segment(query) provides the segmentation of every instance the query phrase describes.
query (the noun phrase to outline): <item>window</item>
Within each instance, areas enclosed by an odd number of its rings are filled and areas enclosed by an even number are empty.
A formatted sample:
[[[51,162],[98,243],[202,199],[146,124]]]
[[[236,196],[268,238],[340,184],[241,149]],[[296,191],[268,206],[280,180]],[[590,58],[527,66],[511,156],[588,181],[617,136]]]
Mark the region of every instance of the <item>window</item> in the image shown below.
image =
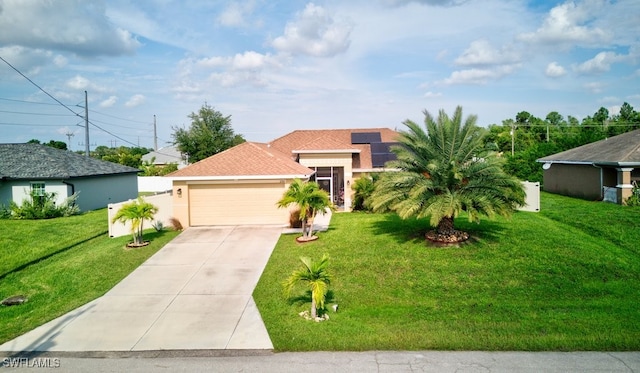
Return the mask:
[[[41,196],[41,197],[45,195],[45,183],[31,183],[31,190],[33,194],[37,196]]]

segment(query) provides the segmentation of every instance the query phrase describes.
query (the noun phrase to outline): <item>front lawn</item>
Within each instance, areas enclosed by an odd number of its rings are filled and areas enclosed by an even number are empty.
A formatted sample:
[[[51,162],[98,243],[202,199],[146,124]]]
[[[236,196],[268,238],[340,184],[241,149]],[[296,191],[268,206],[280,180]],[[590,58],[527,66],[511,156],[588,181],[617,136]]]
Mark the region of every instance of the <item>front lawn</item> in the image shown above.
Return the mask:
[[[336,350],[636,350],[640,347],[640,209],[574,199],[543,193],[541,213],[518,212],[510,219],[484,220],[479,224],[471,224],[460,218],[456,224],[470,231],[476,240],[459,248],[439,248],[428,246],[422,235],[429,227],[426,221],[403,221],[392,215],[356,213],[333,213],[330,230],[313,243],[296,244],[292,235],[282,235],[253,295],[277,351]],[[292,271],[300,267],[299,256],[308,256],[318,259],[326,252],[331,258],[329,269],[334,277],[332,286],[339,313],[329,312],[330,320],[320,323],[306,321],[296,314],[309,307],[309,303],[290,303],[283,297],[281,283]]]
[[[151,240],[151,245],[135,250],[124,250],[125,244],[131,241],[131,237],[109,238],[107,232],[107,210],[103,209],[76,216],[44,220],[0,220],[0,299],[15,295],[26,295],[29,301],[23,305],[10,307],[0,306],[0,344],[5,342],[94,299],[105,293],[178,234],[173,231],[156,232],[152,230],[145,232],[145,240]]]

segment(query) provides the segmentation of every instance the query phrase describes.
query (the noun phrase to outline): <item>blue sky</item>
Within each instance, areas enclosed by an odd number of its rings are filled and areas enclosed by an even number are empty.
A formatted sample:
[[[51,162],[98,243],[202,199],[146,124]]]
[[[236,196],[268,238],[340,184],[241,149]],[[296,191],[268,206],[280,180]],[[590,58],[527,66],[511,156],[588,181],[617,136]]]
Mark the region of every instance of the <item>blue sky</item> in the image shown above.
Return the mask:
[[[205,102],[231,118],[234,130],[250,141],[269,141],[296,129],[375,127],[403,128],[403,120],[423,121],[422,110],[451,112],[459,104],[467,115],[477,114],[479,126],[499,123],[525,110],[543,119],[552,110],[581,119],[605,106],[614,115],[624,101],[640,111],[640,2],[636,0],[533,1],[505,0],[335,0],[302,1],[254,0],[243,1],[101,0],[0,0],[0,56],[66,106],[61,106],[0,60],[0,139],[2,143],[48,140],[70,141],[72,150],[84,150],[83,119],[71,111],[84,115],[84,90],[89,92],[90,145],[153,146],[153,117],[157,120],[158,146],[170,143],[173,126],[189,126],[189,114],[198,110]]]

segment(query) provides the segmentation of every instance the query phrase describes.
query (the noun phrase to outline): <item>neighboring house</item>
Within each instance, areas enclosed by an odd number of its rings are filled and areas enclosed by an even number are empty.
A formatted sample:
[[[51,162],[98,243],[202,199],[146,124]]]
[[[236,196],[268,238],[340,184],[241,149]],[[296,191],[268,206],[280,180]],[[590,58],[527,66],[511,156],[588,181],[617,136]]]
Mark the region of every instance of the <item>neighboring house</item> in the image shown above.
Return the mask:
[[[175,163],[178,165],[178,169],[185,167],[187,163],[181,152],[177,148],[176,146],[167,146],[143,155],[141,159],[144,162],[148,162],[157,166],[165,166],[171,163]]]
[[[60,204],[69,196],[78,193],[76,203],[82,211],[104,208],[109,204],[137,197],[137,177],[138,169],[113,163],[86,157],[66,150],[62,150],[39,144],[25,143],[23,144],[0,144],[0,204],[6,205],[11,201],[21,204],[24,199],[28,197],[32,190],[42,193],[57,193],[56,204]]]
[[[629,132],[552,155],[538,159],[537,161],[543,163],[543,189],[549,192],[591,200],[598,200],[607,199],[621,204],[632,194],[632,182],[640,180],[640,129]]]
[[[168,175],[173,181],[174,215],[184,226],[209,225],[258,224],[287,224],[289,215],[288,209],[278,209],[276,203],[287,189],[294,178],[317,181],[329,194],[333,203],[347,211],[350,209],[352,194],[351,186],[354,180],[367,173],[383,171],[385,162],[395,158],[390,149],[398,135],[395,131],[385,128],[369,129],[309,130],[298,130],[274,140],[268,144],[249,142],[244,143],[184,168]]]

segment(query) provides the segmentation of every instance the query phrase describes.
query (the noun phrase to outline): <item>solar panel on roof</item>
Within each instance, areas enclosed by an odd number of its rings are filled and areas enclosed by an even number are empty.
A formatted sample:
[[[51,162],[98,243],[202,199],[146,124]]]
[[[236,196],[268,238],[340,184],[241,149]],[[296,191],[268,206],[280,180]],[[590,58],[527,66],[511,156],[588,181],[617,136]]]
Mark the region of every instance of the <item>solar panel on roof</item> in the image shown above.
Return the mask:
[[[396,142],[378,142],[376,143],[371,143],[372,163],[372,167],[384,167],[385,163],[389,161],[397,159],[395,153],[391,152],[391,147],[400,144]]]
[[[372,154],[372,166],[375,167],[384,167],[387,162],[391,161],[396,159],[396,155],[392,153],[381,153],[377,154]]]
[[[372,154],[375,153],[392,153],[391,148],[391,147],[396,145],[400,145],[400,143],[396,142],[379,142],[375,143],[371,143],[371,150]]]
[[[381,143],[381,136],[380,132],[352,132],[351,135],[351,144],[362,144]]]

